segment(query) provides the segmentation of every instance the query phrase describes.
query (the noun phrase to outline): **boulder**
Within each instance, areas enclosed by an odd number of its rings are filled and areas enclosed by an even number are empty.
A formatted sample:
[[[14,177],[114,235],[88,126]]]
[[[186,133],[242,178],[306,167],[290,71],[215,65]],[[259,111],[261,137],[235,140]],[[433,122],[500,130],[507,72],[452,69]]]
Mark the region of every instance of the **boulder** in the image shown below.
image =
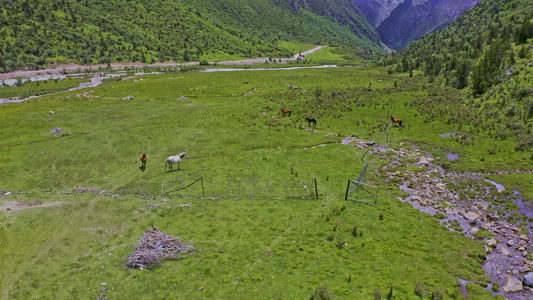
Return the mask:
[[[470,234],[471,234],[475,236],[479,230],[477,227],[473,227],[469,230]]]
[[[529,287],[533,287],[533,272],[530,272],[524,276],[523,283],[524,285]]]
[[[500,250],[502,254],[504,254],[506,256],[510,256],[511,254],[511,253],[507,248],[503,247],[500,249]]]
[[[498,242],[494,239],[489,239],[486,241],[487,245],[488,245],[492,247],[495,247],[496,246]]]
[[[478,214],[474,212],[470,211],[471,212],[468,212],[464,215],[466,219],[470,220],[468,221],[473,221],[477,219],[478,217],[479,219],[479,214]]]
[[[522,291],[523,289],[522,281],[521,281],[514,277],[509,277],[508,279],[507,277],[507,282],[506,286],[503,289],[503,291],[509,293]]]

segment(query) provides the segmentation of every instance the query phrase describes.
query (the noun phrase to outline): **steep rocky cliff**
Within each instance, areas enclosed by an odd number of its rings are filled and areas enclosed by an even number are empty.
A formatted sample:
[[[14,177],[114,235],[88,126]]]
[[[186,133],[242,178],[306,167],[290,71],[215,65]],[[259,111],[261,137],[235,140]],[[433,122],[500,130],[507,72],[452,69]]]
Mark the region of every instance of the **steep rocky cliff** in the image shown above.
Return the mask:
[[[377,28],[383,42],[391,48],[397,50],[406,46],[412,41],[417,39],[425,34],[446,28],[447,25],[453,21],[464,12],[477,4],[480,0],[393,0],[389,1],[383,0],[352,0],[365,15],[368,21]]]
[[[395,8],[405,0],[352,0],[361,10],[371,25],[378,27],[383,20],[386,19]]]

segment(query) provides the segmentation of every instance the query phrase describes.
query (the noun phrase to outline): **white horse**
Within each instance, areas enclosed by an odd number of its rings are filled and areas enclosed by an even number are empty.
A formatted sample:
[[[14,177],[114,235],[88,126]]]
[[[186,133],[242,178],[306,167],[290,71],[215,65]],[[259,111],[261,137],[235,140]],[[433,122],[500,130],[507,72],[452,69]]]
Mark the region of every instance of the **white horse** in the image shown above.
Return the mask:
[[[170,156],[166,159],[165,166],[165,171],[167,167],[167,162],[170,170],[174,171],[173,166],[174,163],[178,163],[178,170],[180,169],[180,165],[183,158],[184,157],[185,157],[188,159],[190,159],[186,151],[175,156]]]

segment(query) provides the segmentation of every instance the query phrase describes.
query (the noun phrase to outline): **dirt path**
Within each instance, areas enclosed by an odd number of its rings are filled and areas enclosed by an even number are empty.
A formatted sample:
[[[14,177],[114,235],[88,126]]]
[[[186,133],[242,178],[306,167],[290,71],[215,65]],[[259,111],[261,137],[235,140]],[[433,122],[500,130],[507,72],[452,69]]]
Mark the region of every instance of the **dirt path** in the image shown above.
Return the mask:
[[[107,64],[86,65],[74,64],[64,64],[50,69],[34,70],[22,70],[5,73],[0,73],[0,80],[9,79],[20,77],[28,78],[37,76],[58,75],[64,73],[65,69],[67,73],[83,72],[87,70],[97,71],[99,67],[107,68]],[[174,61],[169,61],[165,62],[159,62],[152,64],[141,63],[137,62],[119,63],[110,63],[111,68],[115,70],[122,69],[129,67],[141,68],[146,66],[155,67],[187,66],[196,65],[200,64],[197,62],[179,63]],[[264,62],[270,59],[267,57],[262,57],[259,58],[214,62],[211,63],[221,65],[239,65],[265,63]],[[318,47],[296,54],[290,58],[276,58],[276,62],[280,60],[283,64],[289,61],[294,61],[301,57],[308,55],[327,47],[328,46],[318,46]]]
[[[454,231],[464,232],[465,236],[484,240],[486,244],[485,249],[487,256],[484,266],[486,273],[493,281],[486,289],[490,289],[495,282],[499,284],[502,295],[511,300],[525,299],[533,297],[533,288],[521,287],[515,292],[510,292],[513,288],[509,283],[516,279],[521,280],[533,268],[533,261],[528,259],[529,252],[533,250],[532,235],[522,231],[512,220],[518,218],[517,224],[527,222],[523,227],[531,228],[533,224],[527,220],[533,216],[533,207],[518,193],[506,192],[504,187],[484,178],[484,176],[493,174],[448,171],[433,163],[434,158],[429,154],[419,150],[416,146],[410,145],[411,151],[403,147],[393,149],[386,146],[376,145],[371,146],[364,140],[349,137],[343,140],[343,144],[354,144],[378,157],[388,160],[390,164],[377,171],[381,178],[389,184],[397,185],[410,196],[398,199],[404,202],[409,202],[419,211],[433,215],[439,213],[442,218],[440,223]],[[512,171],[512,173],[520,173],[533,174],[533,170]],[[507,206],[512,201],[517,205],[518,209]],[[476,237],[478,232],[488,232],[481,237]],[[463,285],[468,282],[459,278],[459,282]]]

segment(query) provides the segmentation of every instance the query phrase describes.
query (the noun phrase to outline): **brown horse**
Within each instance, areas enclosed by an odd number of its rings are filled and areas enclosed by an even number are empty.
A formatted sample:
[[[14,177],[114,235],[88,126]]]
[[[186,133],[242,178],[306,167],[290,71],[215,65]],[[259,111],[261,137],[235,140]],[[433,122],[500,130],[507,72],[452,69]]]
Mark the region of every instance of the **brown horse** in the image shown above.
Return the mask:
[[[147,157],[146,154],[143,153],[140,158],[140,160],[142,164],[141,168],[146,168]]]
[[[118,77],[117,80],[117,82],[122,80],[122,77]]]
[[[292,112],[291,111],[290,109],[281,109],[281,111],[284,117],[286,114],[289,118],[290,117]]]
[[[402,119],[398,118],[394,118],[393,116],[390,116],[391,121],[392,120],[394,126],[394,123],[398,123],[401,128],[403,122]]]

